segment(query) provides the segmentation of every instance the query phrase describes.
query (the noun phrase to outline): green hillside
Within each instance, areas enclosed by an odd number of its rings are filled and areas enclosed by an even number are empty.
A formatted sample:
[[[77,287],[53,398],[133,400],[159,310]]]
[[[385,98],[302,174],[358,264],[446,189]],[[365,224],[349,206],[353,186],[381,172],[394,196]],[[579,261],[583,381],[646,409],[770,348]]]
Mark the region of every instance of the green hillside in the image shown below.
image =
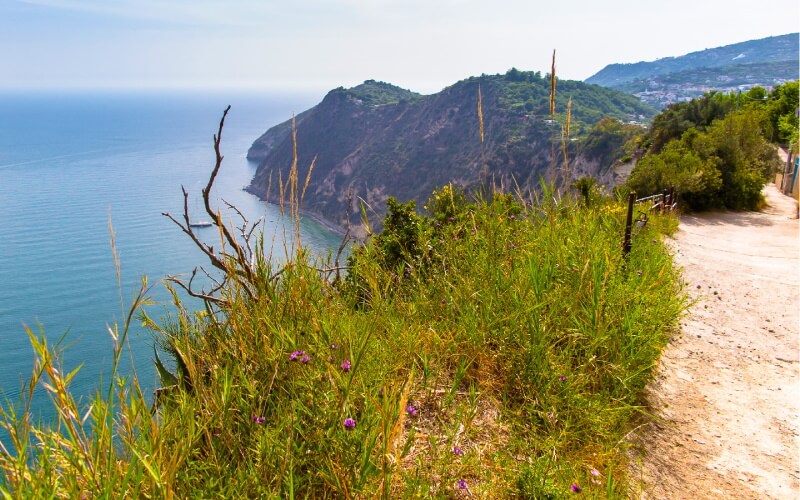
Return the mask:
[[[524,188],[536,186],[556,161],[561,169],[562,151],[553,145],[561,140],[561,126],[565,123],[568,102],[571,98],[571,139],[585,135],[605,116],[624,121],[646,121],[656,112],[633,97],[614,90],[574,81],[558,81],[555,120],[549,114],[550,76],[513,69],[505,74],[473,77],[458,82],[433,95],[419,95],[382,82],[369,81],[350,89],[339,88],[329,92],[319,104],[297,116],[298,164],[305,170],[316,157],[312,181],[304,200],[304,209],[333,224],[344,226],[347,213],[357,209],[347,201],[362,199],[373,209],[376,220],[380,220],[388,197],[421,202],[437,187],[451,182],[469,188],[491,181],[509,186],[515,183]],[[278,177],[285,179],[292,164],[293,148],[289,121],[270,129],[254,143],[247,157],[261,163],[248,190],[263,198],[277,200],[277,188],[267,193],[271,178],[275,187]],[[480,137],[478,117],[478,90],[480,86],[484,127],[484,142]],[[570,156],[578,163],[587,161],[578,158],[579,142],[569,141]]]

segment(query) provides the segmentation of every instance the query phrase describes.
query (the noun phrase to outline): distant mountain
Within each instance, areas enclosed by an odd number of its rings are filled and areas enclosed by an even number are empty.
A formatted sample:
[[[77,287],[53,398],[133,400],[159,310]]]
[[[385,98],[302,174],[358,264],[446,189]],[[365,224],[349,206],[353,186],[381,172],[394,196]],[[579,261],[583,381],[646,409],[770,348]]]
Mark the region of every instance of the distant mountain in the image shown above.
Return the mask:
[[[386,83],[369,80],[351,89],[338,88],[329,92],[320,103],[296,117],[298,161],[302,178],[313,158],[317,158],[303,206],[305,211],[340,227],[357,206],[347,206],[348,199],[364,199],[373,211],[373,224],[384,212],[385,201],[390,195],[402,200],[414,199],[421,205],[434,188],[452,182],[468,188],[493,180],[506,186],[535,187],[554,163],[550,154],[555,153],[557,164],[561,166],[561,130],[568,99],[572,97],[571,136],[586,134],[596,122],[607,116],[626,121],[646,121],[655,114],[655,110],[624,93],[576,81],[559,81],[556,106],[558,113],[556,123],[549,116],[550,76],[513,69],[504,75],[484,75],[463,80],[434,95],[420,95]],[[248,153],[248,158],[261,162],[247,191],[274,201],[278,198],[279,179],[286,180],[292,159],[291,120],[272,128],[255,141]],[[598,159],[580,156],[579,140],[569,145],[572,169],[601,176],[610,169]],[[477,97],[480,84],[485,136],[483,146],[479,135]]]
[[[630,64],[611,64],[586,80],[586,82],[620,90],[636,95],[644,102],[661,108],[672,102],[692,99],[712,90],[729,92],[758,85],[769,87],[800,78],[800,34],[794,33],[735,44],[691,53],[678,57],[669,57],[650,62],[641,62]]]

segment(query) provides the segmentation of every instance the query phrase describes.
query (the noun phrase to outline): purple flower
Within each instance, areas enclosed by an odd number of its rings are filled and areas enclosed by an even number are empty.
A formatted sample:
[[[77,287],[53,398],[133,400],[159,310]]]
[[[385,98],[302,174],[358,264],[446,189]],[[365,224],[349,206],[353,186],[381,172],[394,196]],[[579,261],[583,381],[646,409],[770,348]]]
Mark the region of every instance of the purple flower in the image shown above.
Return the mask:
[[[447,300],[446,299],[442,299],[441,302],[442,304],[446,304],[447,302]]]
[[[637,274],[640,276],[644,275],[643,274],[643,272],[640,268],[638,271],[637,269]]]
[[[351,363],[349,359],[346,359],[341,363],[340,368],[345,372],[349,372],[351,368]]]
[[[449,217],[449,222],[453,222],[455,221],[454,217]]]
[[[267,419],[263,416],[259,416],[253,415],[252,419],[253,421],[254,422],[259,425],[263,424],[266,420]]]
[[[418,413],[417,409],[412,405],[409,404],[406,408],[407,413],[411,416],[416,417]]]
[[[460,447],[456,446],[454,446],[452,451],[454,455],[461,456],[463,455],[463,451]]]
[[[305,356],[305,351],[301,350],[299,350],[291,353],[289,357],[289,361],[296,361],[301,358]]]
[[[457,482],[457,485],[459,489],[464,490],[468,488],[468,486],[465,480],[461,479],[460,478]]]
[[[311,356],[306,354],[306,355],[303,356],[301,360],[301,363],[306,364],[310,362],[312,358],[311,357]]]
[[[356,427],[356,423],[354,419],[349,417],[344,420],[343,425],[346,430],[351,431]]]
[[[576,483],[573,483],[571,486],[571,490],[575,493],[580,493],[582,492],[582,488]]]
[[[568,381],[567,380],[567,377],[562,375],[558,377],[559,381],[564,382]]]
[[[507,218],[509,218],[509,220],[513,220],[515,219],[515,215],[511,215]]]
[[[331,344],[330,345],[330,349],[332,349],[333,350],[338,349],[339,346],[337,344],[333,343]]]
[[[598,477],[602,474],[596,469],[591,469],[590,472],[591,475],[597,477]]]

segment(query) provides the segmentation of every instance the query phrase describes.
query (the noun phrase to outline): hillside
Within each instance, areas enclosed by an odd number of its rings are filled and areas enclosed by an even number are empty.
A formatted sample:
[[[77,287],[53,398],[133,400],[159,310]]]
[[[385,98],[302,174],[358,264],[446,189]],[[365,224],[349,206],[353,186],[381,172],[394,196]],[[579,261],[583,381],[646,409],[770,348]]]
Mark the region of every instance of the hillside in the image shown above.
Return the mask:
[[[727,92],[758,85],[768,87],[799,78],[798,61],[800,57],[799,34],[795,33],[739,43],[691,53],[678,57],[669,57],[650,62],[641,62],[630,64],[611,64],[586,80],[586,82],[624,91],[635,95],[648,104],[664,108],[668,103],[692,99],[712,90]]]
[[[297,116],[298,161],[302,175],[316,156],[312,181],[303,205],[304,210],[340,227],[357,207],[346,205],[351,191],[353,200],[363,199],[373,211],[373,224],[384,212],[385,201],[390,195],[402,200],[415,199],[419,204],[437,187],[452,182],[468,188],[493,180],[504,185],[536,186],[552,166],[551,153],[560,137],[560,128],[549,116],[549,76],[513,69],[504,75],[484,75],[463,80],[436,94],[423,96],[386,83],[369,80],[351,89],[338,88],[329,92],[319,104]],[[558,83],[557,119],[563,121],[568,98],[572,97],[572,137],[587,133],[593,125],[607,115],[625,121],[650,119],[655,112],[634,98],[614,90],[572,81],[562,81]],[[262,198],[277,199],[279,174],[285,180],[292,160],[291,122],[287,121],[272,128],[255,141],[248,154],[249,159],[259,161],[260,165],[248,190]],[[597,175],[609,167],[589,158],[578,157],[571,168]],[[478,84],[481,88],[485,135],[482,151],[477,112]],[[577,156],[578,142],[572,142],[570,158]],[[556,146],[556,157],[561,158],[560,146]]]

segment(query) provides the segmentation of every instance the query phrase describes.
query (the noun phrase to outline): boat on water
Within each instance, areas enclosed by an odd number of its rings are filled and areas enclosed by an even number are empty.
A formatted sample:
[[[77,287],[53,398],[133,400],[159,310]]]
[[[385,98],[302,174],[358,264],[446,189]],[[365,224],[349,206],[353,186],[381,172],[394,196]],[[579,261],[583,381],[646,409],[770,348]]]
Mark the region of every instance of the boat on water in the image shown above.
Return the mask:
[[[200,220],[202,221],[198,221],[190,223],[189,226],[194,228],[209,227],[213,225],[213,223],[212,222],[208,221]]]

